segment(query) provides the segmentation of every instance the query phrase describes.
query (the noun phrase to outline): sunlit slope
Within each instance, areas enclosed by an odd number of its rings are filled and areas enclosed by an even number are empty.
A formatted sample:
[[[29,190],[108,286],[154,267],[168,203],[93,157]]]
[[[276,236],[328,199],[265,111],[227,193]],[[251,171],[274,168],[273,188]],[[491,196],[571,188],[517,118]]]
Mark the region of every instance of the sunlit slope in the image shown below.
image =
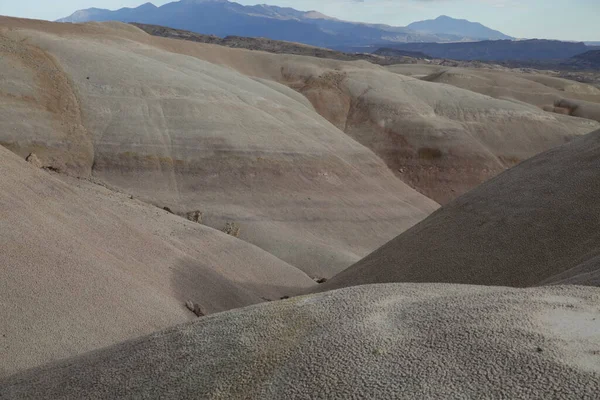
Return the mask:
[[[0,134],[0,142],[24,157],[33,149],[43,163],[69,173],[91,175],[153,203],[179,211],[202,210],[206,223],[220,230],[228,221],[239,224],[242,239],[253,243],[315,277],[331,276],[436,210],[437,204],[416,192],[396,178],[376,155],[318,115],[303,96],[289,88],[266,78],[249,77],[226,66],[220,66],[182,53],[181,45],[207,57],[227,58],[231,49],[172,40],[156,40],[133,26],[121,24],[60,24],[4,18],[3,40],[26,55],[36,49],[52,62],[67,84],[62,92],[35,77],[48,68],[26,57],[22,59],[7,50],[3,54],[7,79],[2,91],[6,104],[3,120],[10,121],[10,129]],[[76,139],[63,133],[63,109],[48,108],[44,99],[51,94],[61,104],[75,98],[67,107],[79,122]],[[277,67],[268,58],[257,64],[252,53],[244,51],[238,64],[258,68],[264,65],[267,72]],[[35,124],[24,117],[15,119],[12,109],[27,112],[30,108],[39,111]]]
[[[184,305],[188,301],[199,304],[203,312],[208,314],[291,295],[316,285],[309,276],[259,248],[225,234],[89,182],[73,178],[59,179],[57,175],[36,168],[0,146],[0,321],[1,375],[92,350],[196,318]]]

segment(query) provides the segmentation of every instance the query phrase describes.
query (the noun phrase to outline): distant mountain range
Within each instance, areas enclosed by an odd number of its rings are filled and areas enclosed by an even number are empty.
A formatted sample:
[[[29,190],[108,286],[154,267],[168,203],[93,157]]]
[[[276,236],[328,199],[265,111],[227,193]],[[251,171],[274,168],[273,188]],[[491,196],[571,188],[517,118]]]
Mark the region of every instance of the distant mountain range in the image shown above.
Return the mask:
[[[475,41],[485,39],[510,38],[510,37],[479,24],[463,20],[455,20],[446,16],[430,21],[423,21],[411,25],[415,27],[396,27],[379,24],[358,23],[339,20],[314,11],[303,12],[290,8],[265,5],[246,6],[225,0],[183,0],[166,4],[160,7],[147,3],[135,8],[123,8],[115,11],[93,8],[78,11],[68,17],[58,20],[58,22],[119,21],[158,25],[221,37],[230,36],[261,37],[303,43],[316,46],[335,48],[346,46],[366,46],[375,43],[445,42]]]
[[[420,32],[425,32],[435,34],[449,34],[464,37],[468,37],[483,40],[511,40],[515,38],[489,28],[477,22],[472,22],[462,19],[456,19],[446,16],[441,16],[433,20],[428,20],[411,23],[406,27],[412,30]]]
[[[425,53],[384,47],[377,49],[371,53],[359,52],[343,52],[325,48],[284,41],[279,41],[266,38],[256,38],[236,36],[229,36],[222,38],[212,35],[207,35],[155,25],[131,23],[151,35],[197,42],[215,44],[229,47],[263,51],[279,54],[290,54],[347,61],[363,60],[380,65],[411,64],[426,60],[427,64],[463,67],[473,67],[496,68],[495,64],[500,64],[506,67],[519,68],[550,69],[564,71],[568,73],[580,71],[584,72],[600,69],[600,49],[588,51],[566,59],[534,60],[503,60],[490,63],[474,60],[464,60],[460,61],[433,57]],[[597,82],[594,77],[584,74],[573,76],[564,75],[564,77],[582,82],[593,83]],[[489,49],[493,54],[496,46],[503,47],[505,41],[489,41]],[[565,42],[551,42],[549,51],[553,51],[553,44],[560,46]],[[542,40],[542,49],[546,43]],[[591,49],[595,48],[587,46]]]

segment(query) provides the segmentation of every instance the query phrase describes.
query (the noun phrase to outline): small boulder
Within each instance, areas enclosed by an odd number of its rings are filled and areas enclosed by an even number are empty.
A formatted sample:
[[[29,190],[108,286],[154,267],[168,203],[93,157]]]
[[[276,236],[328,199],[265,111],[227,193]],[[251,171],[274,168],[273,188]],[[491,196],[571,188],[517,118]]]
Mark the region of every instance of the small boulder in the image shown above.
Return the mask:
[[[186,213],[186,218],[191,221],[194,222],[198,223],[202,223],[203,215],[203,213],[198,210],[194,211],[193,211]]]
[[[234,237],[238,238],[240,234],[240,227],[237,223],[233,222],[228,222],[222,230],[225,233]]]
[[[25,160],[29,163],[35,167],[40,168],[43,166],[41,162],[35,153],[30,153],[26,158]]]
[[[201,317],[205,315],[205,314],[201,309],[201,308],[198,304],[188,300],[186,303],[186,307],[191,311],[198,317]]]

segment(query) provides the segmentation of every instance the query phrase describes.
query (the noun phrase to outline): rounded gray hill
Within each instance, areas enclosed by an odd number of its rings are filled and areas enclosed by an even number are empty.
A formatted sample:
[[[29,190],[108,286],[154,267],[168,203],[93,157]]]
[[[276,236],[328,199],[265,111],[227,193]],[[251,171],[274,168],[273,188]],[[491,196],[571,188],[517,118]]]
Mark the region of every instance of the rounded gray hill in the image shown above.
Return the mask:
[[[520,289],[431,284],[389,284],[362,286],[254,306],[218,314],[112,347],[15,375],[0,382],[0,399],[127,398],[268,399],[415,399],[515,398],[595,399],[600,382],[600,317],[598,310],[600,292],[597,288],[566,286]]]
[[[324,290],[361,284],[392,282],[436,282],[525,287],[548,282],[569,282],[573,280],[579,284],[598,285],[594,272],[599,264],[591,261],[600,255],[600,203],[598,199],[600,192],[600,131],[596,131],[528,160],[492,179],[447,205],[404,233],[319,287]]]

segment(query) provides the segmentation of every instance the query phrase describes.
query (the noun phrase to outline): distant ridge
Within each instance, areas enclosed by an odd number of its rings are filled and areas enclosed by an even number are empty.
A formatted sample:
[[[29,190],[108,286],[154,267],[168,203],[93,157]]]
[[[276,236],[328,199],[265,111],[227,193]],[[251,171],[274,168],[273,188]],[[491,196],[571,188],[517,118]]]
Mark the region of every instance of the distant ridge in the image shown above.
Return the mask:
[[[402,43],[387,45],[392,48],[416,52],[422,52],[436,58],[443,58],[459,60],[501,61],[506,60],[558,60],[567,59],[591,49],[582,42],[566,42],[554,40],[545,40],[533,39],[517,41],[506,40],[484,41],[465,43]]]
[[[591,50],[584,53],[573,56],[571,59],[566,61],[565,64],[570,65],[576,65],[583,68],[589,68],[596,69],[600,68],[600,49],[596,50]]]
[[[477,38],[462,34],[420,32],[404,27],[343,21],[315,11],[300,11],[292,8],[264,5],[246,6],[225,0],[183,0],[166,4],[160,7],[147,3],[136,8],[123,8],[114,11],[96,8],[78,11],[70,16],[58,20],[57,22],[81,23],[91,21],[115,21],[157,25],[222,37],[229,36],[260,37],[302,43],[321,47],[338,48],[342,46],[364,46],[376,43],[440,42],[470,41],[498,37],[496,33],[491,36],[481,35],[478,31],[488,29],[482,26],[472,31],[477,33]]]
[[[427,20],[415,22],[408,25],[407,28],[418,31],[433,33],[442,33],[484,40],[510,40],[514,38],[496,30],[491,29],[479,23],[470,21],[463,19],[456,19],[443,15],[433,20]]]

